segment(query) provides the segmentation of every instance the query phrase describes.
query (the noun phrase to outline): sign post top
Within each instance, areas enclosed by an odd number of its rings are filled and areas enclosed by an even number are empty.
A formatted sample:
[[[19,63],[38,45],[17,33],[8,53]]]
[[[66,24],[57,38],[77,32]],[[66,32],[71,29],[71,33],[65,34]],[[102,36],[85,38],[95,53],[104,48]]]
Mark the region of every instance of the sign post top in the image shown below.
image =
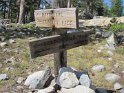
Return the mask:
[[[76,8],[59,8],[57,9],[49,9],[35,10],[35,21],[37,26],[45,27],[49,27],[54,28],[52,27],[57,28],[73,28],[77,29],[78,27],[78,12]]]

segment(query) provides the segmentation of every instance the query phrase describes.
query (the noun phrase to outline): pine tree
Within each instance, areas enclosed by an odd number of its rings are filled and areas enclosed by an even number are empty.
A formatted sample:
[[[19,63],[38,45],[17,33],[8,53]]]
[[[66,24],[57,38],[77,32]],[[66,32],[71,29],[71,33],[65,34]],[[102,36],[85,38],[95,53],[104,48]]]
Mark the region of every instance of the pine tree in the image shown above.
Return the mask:
[[[122,14],[123,8],[122,4],[122,0],[111,0],[112,6],[111,7],[111,11],[110,9],[111,16],[121,16]]]
[[[104,4],[103,8],[104,6],[104,16],[108,16],[109,14],[109,8],[107,4]]]

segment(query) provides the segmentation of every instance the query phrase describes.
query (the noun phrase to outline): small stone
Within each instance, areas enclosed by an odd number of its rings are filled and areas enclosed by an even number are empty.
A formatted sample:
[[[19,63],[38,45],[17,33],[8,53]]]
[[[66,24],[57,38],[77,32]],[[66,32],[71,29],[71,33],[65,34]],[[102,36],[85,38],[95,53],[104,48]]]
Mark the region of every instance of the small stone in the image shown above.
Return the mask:
[[[95,91],[87,87],[80,85],[77,86],[73,88],[65,89],[67,88],[62,88],[61,91],[63,93],[95,93]]]
[[[118,43],[117,37],[113,32],[110,36],[110,37],[107,38],[107,43],[109,46],[110,51],[111,50],[115,50],[115,47]]]
[[[79,82],[73,70],[74,69],[72,69],[68,67],[64,67],[60,69],[59,74],[57,78],[57,82],[55,82],[63,88],[72,88],[78,85],[79,83]]]
[[[120,93],[124,93],[124,89],[122,89],[121,88]]]
[[[10,63],[14,64],[15,62],[15,58],[13,57],[9,58],[11,59],[6,59],[6,63]]]
[[[24,89],[23,86],[17,86],[17,90],[20,92],[23,92]]]
[[[104,47],[102,46],[98,49],[103,50],[104,50]]]
[[[5,41],[5,37],[0,37],[0,41]]]
[[[114,85],[114,89],[116,90],[120,90],[124,87],[119,83],[115,83]]]
[[[2,42],[1,44],[0,42],[0,46],[3,47],[7,46],[8,44],[6,42]]]
[[[45,85],[45,83],[50,79],[48,78],[52,75],[51,70],[50,68],[46,68],[46,69],[42,71],[38,71],[28,76],[24,84],[24,85],[29,86],[30,89],[42,89]]]
[[[121,72],[124,74],[124,71]]]
[[[114,60],[112,58],[108,58],[109,62],[110,61]]]
[[[101,50],[97,50],[98,53],[101,53],[103,51]]]
[[[91,81],[88,75],[84,74],[82,74],[79,80],[80,84],[84,86],[89,87],[91,86]]]
[[[119,80],[120,78],[120,76],[112,73],[107,74],[105,76],[105,80],[112,82],[115,82]]]
[[[12,67],[8,67],[4,69],[6,69],[6,71],[13,71],[15,69]]]
[[[23,77],[19,77],[17,81],[18,84],[21,84],[24,80],[24,78]]]
[[[8,75],[6,74],[0,74],[0,80],[5,80],[9,79]]]
[[[74,72],[77,78],[80,79],[81,75],[85,74],[88,75],[88,72],[86,71],[80,71],[74,70]]]
[[[120,64],[119,66],[119,63],[117,63],[113,66],[116,68],[119,68]]]
[[[105,66],[103,65],[96,65],[94,66],[90,69],[94,72],[100,72],[104,70],[105,70]]]
[[[13,39],[10,39],[9,42],[10,44],[15,43],[17,42]]]
[[[56,88],[55,89],[55,90],[59,90],[61,88],[57,85],[56,80],[57,79],[53,79],[50,84],[49,86]]]
[[[8,52],[9,50],[10,49],[7,48],[3,49],[3,52]]]
[[[36,93],[55,93],[55,91],[54,87],[50,87],[52,86],[49,87],[44,89],[38,90],[38,92]]]
[[[113,56],[113,52],[109,50],[108,52],[107,52],[109,56]]]
[[[103,88],[98,88],[94,91],[96,91],[96,93],[116,93],[112,90],[108,90]]]

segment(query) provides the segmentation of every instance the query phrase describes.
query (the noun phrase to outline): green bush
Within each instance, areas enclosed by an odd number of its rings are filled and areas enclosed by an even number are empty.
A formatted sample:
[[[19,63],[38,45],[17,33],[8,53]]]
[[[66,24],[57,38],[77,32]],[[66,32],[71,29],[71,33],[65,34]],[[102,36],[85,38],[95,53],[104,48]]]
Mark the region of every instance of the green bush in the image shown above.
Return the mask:
[[[111,25],[112,26],[108,29],[114,32],[124,31],[124,24],[115,24]]]

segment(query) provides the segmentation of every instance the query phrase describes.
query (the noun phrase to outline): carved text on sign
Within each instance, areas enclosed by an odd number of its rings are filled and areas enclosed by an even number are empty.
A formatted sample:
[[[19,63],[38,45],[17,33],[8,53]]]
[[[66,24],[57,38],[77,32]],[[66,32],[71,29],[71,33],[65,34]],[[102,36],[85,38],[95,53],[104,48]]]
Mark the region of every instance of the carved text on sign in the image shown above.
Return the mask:
[[[37,26],[46,27],[52,27],[54,26],[56,28],[77,28],[78,26],[77,13],[77,9],[75,8],[61,8],[57,9],[53,9],[41,10],[35,10],[35,18],[36,24]]]

